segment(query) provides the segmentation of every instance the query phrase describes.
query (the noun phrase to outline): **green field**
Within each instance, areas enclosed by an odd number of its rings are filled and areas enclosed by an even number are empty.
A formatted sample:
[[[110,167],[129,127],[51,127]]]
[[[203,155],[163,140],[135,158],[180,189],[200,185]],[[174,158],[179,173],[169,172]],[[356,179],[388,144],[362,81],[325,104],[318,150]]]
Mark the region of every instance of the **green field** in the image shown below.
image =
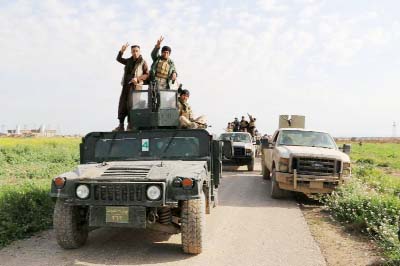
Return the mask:
[[[383,249],[388,260],[387,265],[400,265],[400,244],[397,238],[398,222],[400,211],[400,201],[399,197],[400,193],[400,144],[384,143],[366,143],[362,145],[353,144],[351,155],[353,166],[353,180],[331,195],[323,198],[323,201],[337,219],[357,229],[373,238]]]
[[[22,238],[40,230],[50,227],[52,223],[52,214],[54,203],[49,196],[50,180],[54,177],[63,172],[71,170],[79,163],[79,138],[0,138],[0,247],[5,245],[16,239]],[[379,144],[366,143],[361,146],[353,144],[351,157],[353,162],[353,180],[331,195],[323,198],[323,201],[337,219],[356,228],[375,239],[383,248],[388,259],[395,264],[400,262],[400,244],[397,238],[397,222],[400,210],[400,160],[400,144],[383,143]]]
[[[52,178],[61,173],[67,171],[72,170],[79,161],[79,138],[0,138],[0,243],[0,247],[5,245],[14,240],[28,236],[33,233],[51,226],[52,220],[53,202],[48,195]]]

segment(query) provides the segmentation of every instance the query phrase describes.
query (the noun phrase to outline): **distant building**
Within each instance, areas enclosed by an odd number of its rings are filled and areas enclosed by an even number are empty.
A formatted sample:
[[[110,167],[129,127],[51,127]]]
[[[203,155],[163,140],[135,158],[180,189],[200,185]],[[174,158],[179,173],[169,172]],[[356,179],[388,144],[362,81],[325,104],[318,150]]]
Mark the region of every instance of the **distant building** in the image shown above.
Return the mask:
[[[7,130],[7,135],[25,136],[40,137],[53,137],[57,135],[57,130],[50,129],[46,129],[44,125],[43,125],[38,129],[21,129],[20,126],[17,126],[16,129]]]

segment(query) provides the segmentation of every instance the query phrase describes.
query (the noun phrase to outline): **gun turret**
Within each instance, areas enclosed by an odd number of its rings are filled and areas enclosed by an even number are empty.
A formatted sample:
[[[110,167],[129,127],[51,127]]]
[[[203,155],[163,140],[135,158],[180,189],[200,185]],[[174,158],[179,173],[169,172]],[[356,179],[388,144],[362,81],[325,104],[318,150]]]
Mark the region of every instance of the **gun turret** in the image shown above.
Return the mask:
[[[177,102],[178,98],[176,90],[160,90],[156,83],[150,83],[147,90],[133,90],[130,96],[130,109],[129,113],[130,115],[129,119],[135,129],[145,129],[168,128],[178,128],[179,124],[179,112]]]

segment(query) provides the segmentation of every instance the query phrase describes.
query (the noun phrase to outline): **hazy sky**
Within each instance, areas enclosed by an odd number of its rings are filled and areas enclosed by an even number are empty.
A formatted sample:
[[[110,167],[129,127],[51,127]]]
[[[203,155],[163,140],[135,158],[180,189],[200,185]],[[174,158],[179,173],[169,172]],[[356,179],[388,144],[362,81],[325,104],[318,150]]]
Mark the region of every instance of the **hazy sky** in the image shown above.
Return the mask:
[[[400,123],[400,16],[400,1],[333,0],[187,1],[49,1],[0,1],[0,124],[12,129],[18,124],[32,126],[44,123],[61,128],[63,133],[86,133],[90,131],[110,130],[117,125],[117,109],[123,66],[115,60],[118,51],[123,43],[140,44],[145,59],[151,64],[150,53],[160,35],[166,36],[163,44],[173,47],[171,57],[175,62],[180,80],[191,93],[190,101],[196,115],[206,114],[214,132],[221,132],[228,122],[248,112],[258,118],[258,129],[264,133],[272,133],[277,127],[279,114],[306,114],[306,127],[326,130],[337,136],[392,136],[392,122]],[[131,56],[127,50],[125,57]]]

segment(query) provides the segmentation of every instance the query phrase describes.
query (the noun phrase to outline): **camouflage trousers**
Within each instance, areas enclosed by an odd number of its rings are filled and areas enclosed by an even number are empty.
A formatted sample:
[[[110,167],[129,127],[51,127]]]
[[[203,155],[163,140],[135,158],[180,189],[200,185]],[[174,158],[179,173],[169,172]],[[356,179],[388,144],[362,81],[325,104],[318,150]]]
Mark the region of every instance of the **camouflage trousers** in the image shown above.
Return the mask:
[[[156,77],[155,79],[156,83],[157,81],[158,89],[164,90],[169,88],[168,87],[167,79]]]
[[[200,128],[205,128],[207,127],[206,122],[206,118],[203,116],[201,116],[197,118],[192,121],[188,119],[188,118],[184,116],[181,116],[179,117],[180,127],[183,128],[195,129]]]

